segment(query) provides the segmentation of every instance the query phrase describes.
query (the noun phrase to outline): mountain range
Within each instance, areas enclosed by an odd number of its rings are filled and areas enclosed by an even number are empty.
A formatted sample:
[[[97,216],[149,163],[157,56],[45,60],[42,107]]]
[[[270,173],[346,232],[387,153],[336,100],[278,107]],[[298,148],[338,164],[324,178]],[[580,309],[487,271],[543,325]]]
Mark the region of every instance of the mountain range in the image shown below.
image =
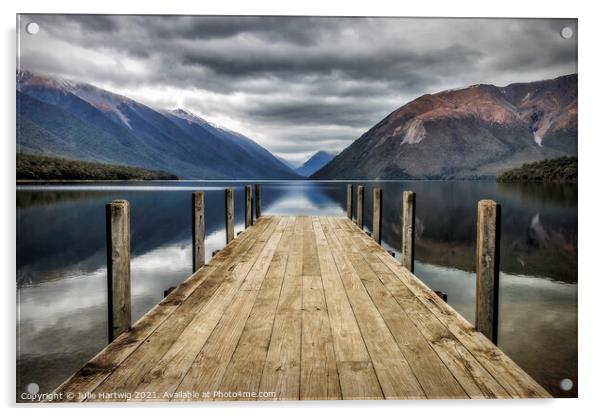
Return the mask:
[[[578,108],[577,101],[577,73],[543,81],[511,84],[505,87],[483,84],[421,96],[392,112],[337,155],[320,150],[298,168],[277,157],[246,136],[211,123],[185,109],[166,110],[154,109],[131,99],[85,83],[79,83],[26,71],[17,71],[17,152],[166,171],[184,179],[331,179],[451,179],[490,178],[527,163],[577,154]]]
[[[331,152],[320,150],[312,155],[309,159],[296,169],[295,170],[298,174],[304,177],[309,177],[328,163],[336,156],[337,152]]]
[[[17,152],[63,157],[70,159],[132,166],[169,172],[184,178],[217,179],[295,179],[301,177],[265,149],[246,136],[228,129],[217,126],[184,109],[168,110],[157,110],[128,98],[85,83],[79,83],[20,70],[17,74]]]
[[[438,179],[494,177],[506,170],[520,166],[524,163],[577,154],[577,73],[550,80],[512,84],[505,87],[483,84],[422,96],[397,109],[371,128],[320,170],[310,177],[314,179]]]

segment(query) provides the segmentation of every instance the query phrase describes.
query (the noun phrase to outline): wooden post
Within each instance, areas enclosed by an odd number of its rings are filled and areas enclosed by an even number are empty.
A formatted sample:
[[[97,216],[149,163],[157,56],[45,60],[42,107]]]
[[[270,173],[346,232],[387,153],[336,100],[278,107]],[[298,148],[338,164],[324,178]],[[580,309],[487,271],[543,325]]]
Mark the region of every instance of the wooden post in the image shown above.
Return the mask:
[[[255,188],[255,213],[256,219],[259,219],[261,215],[261,185],[256,183]]]
[[[192,236],[193,242],[193,273],[195,272],[205,265],[205,203],[204,192],[195,192],[193,195],[193,232]]]
[[[251,185],[246,185],[245,188],[245,228],[247,228],[253,225],[252,198],[252,189]]]
[[[357,211],[356,220],[357,224],[360,229],[363,229],[364,214],[363,215],[364,201],[364,186],[362,185],[358,185],[357,190]]]
[[[435,294],[445,302],[447,303],[448,299],[447,293],[440,291],[435,291]]]
[[[347,188],[347,216],[350,220],[352,219],[353,201],[353,185],[348,183]]]
[[[493,200],[483,200],[478,202],[476,269],[477,278],[476,297],[476,314],[475,325],[477,330],[481,332],[494,343],[497,343],[498,321],[499,275],[499,260],[501,207]]]
[[[234,194],[233,188],[226,188],[225,193],[225,209],[226,231],[226,244],[230,243],[234,238],[234,203],[233,192]]]
[[[411,191],[404,191],[403,194],[402,206],[403,224],[402,235],[401,258],[401,265],[414,273],[414,259],[415,237],[414,233],[415,227],[415,193]]]
[[[121,334],[131,328],[131,300],[130,277],[130,209],[128,201],[122,200],[116,200],[106,206],[107,254],[108,313],[108,337],[110,343]]]
[[[379,244],[381,244],[382,238],[381,232],[382,224],[382,188],[373,188],[373,227],[372,236],[375,241]]]

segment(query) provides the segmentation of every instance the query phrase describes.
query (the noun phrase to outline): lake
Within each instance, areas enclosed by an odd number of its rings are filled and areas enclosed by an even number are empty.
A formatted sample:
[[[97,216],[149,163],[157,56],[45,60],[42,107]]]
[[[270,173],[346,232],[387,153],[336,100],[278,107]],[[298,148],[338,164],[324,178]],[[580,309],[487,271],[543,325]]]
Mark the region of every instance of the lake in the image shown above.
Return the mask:
[[[191,274],[191,193],[198,190],[206,192],[206,258],[225,245],[224,187],[235,187],[235,233],[244,228],[244,182],[187,181],[169,182],[156,181],[64,184],[17,185],[17,393],[23,392],[28,383],[38,383],[41,392],[51,391],[91,358],[107,344],[107,313],[105,227],[105,204],[116,199],[127,199],[131,205],[131,244],[132,312],[134,322],[162,299],[164,290],[181,282]],[[401,238],[401,197],[404,190],[416,191],[416,275],[431,288],[448,293],[448,303],[470,321],[474,323],[476,209],[479,199],[494,199],[502,206],[499,347],[556,397],[577,397],[577,188],[576,184],[503,184],[485,181],[363,181],[352,183],[365,185],[365,222],[367,231],[371,225],[371,190],[375,185],[383,188],[383,245],[399,257]],[[275,181],[262,183],[262,212],[275,215],[345,215],[346,184],[350,182]],[[574,385],[568,392],[559,387],[562,379],[571,379]]]

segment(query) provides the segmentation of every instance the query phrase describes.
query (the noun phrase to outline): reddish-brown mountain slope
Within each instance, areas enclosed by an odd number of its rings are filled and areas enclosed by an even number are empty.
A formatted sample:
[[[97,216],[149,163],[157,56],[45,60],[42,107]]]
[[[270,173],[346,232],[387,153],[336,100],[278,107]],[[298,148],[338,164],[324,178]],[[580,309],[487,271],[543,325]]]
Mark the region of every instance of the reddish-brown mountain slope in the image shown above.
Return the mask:
[[[577,74],[549,80],[529,83],[512,84],[506,87],[480,84],[457,90],[449,90],[431,95],[424,95],[396,110],[368,131],[312,177],[314,178],[361,179],[432,178],[457,178],[494,176],[501,171],[528,162],[577,153]]]

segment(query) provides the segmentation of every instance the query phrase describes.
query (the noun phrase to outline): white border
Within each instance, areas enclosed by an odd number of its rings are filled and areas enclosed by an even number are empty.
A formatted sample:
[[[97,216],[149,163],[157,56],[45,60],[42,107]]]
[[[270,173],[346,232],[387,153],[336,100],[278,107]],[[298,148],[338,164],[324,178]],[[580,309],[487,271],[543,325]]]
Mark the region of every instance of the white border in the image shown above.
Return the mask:
[[[570,17],[579,19],[579,178],[579,281],[579,399],[560,399],[544,401],[494,401],[362,402],[328,402],[240,404],[226,403],[190,406],[165,404],[158,406],[128,405],[126,409],[113,405],[84,408],[86,413],[106,416],[107,411],[164,415],[167,411],[182,414],[229,414],[243,411],[245,415],[294,414],[327,414],[339,410],[351,415],[365,415],[371,412],[400,415],[412,413],[446,415],[507,415],[512,412],[544,413],[548,415],[575,415],[594,408],[598,401],[602,369],[600,363],[600,310],[596,307],[600,302],[602,272],[599,266],[601,232],[599,206],[602,137],[600,124],[602,71],[600,64],[601,12],[594,1],[508,0],[494,2],[478,1],[397,1],[305,0],[297,2],[260,0],[242,1],[223,0],[210,2],[201,1],[107,0],[88,2],[72,0],[24,0],[19,4],[2,2],[3,55],[1,60],[3,109],[0,124],[3,128],[1,163],[2,186],[0,263],[4,266],[3,281],[3,339],[0,343],[4,364],[0,382],[1,404],[9,408],[8,414],[20,411],[32,412],[32,406],[14,406],[15,364],[15,169],[14,163],[15,145],[15,13],[66,13],[181,14],[235,14],[330,15],[498,17]],[[82,407],[59,406],[40,409],[50,414],[82,413]]]

